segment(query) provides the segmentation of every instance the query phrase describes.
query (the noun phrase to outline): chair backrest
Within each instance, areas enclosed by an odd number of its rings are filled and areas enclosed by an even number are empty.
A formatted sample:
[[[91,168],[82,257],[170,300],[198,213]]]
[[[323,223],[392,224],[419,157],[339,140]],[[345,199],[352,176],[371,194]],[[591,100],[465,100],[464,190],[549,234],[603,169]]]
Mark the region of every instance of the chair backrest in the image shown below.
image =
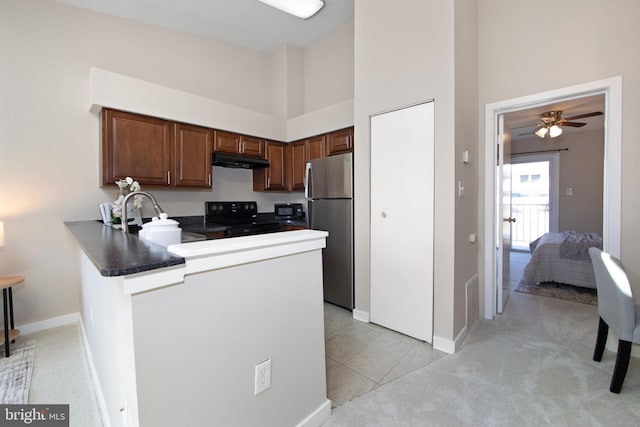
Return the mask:
[[[635,308],[630,284],[623,265],[616,257],[597,248],[591,246],[589,253],[593,265],[598,295],[598,313],[620,340],[632,341],[635,324]]]

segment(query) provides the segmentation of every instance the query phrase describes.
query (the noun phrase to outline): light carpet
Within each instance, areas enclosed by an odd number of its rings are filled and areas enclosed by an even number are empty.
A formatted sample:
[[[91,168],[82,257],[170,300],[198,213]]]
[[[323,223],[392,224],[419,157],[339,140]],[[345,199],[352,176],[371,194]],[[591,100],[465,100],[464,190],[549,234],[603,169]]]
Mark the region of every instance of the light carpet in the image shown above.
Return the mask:
[[[2,357],[0,360],[0,402],[3,404],[27,404],[28,400],[36,349],[36,341],[30,341],[23,344],[14,345],[10,347],[10,358]],[[4,353],[4,343],[1,347]]]
[[[487,427],[568,426],[637,426],[640,419],[640,360],[632,358],[621,394],[608,392],[616,354],[606,351],[602,362],[593,362],[592,357],[598,321],[597,307],[513,292],[504,313],[493,320],[479,320],[460,350],[333,409],[332,416],[322,427],[380,427],[459,426]]]
[[[521,283],[519,283],[516,289],[517,292],[526,293],[553,298],[597,306],[597,293],[595,289],[586,288],[552,282],[547,282],[534,285],[528,285]]]

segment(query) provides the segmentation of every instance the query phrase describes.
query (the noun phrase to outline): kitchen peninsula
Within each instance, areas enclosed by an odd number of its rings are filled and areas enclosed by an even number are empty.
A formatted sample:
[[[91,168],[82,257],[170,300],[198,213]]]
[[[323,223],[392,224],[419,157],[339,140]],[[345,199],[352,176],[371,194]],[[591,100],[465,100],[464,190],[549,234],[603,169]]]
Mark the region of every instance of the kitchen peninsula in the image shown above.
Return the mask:
[[[241,425],[281,426],[320,426],[330,415],[330,401],[326,398],[321,250],[325,247],[326,231],[300,230],[171,245],[165,248],[92,221],[65,223],[79,244],[82,286],[82,319],[102,410],[106,412],[112,426]],[[270,388],[256,394],[256,366],[267,360],[271,361]]]

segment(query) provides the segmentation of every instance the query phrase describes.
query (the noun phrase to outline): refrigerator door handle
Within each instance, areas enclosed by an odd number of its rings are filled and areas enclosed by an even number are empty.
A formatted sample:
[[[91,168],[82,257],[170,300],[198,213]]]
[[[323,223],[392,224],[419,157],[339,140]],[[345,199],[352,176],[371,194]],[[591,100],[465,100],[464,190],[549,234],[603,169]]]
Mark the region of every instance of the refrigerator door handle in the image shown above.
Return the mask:
[[[310,162],[306,162],[305,177],[304,181],[305,191],[305,198],[307,199],[311,196],[312,192],[312,191],[309,190],[309,185],[312,184],[312,176],[310,176],[312,167]]]

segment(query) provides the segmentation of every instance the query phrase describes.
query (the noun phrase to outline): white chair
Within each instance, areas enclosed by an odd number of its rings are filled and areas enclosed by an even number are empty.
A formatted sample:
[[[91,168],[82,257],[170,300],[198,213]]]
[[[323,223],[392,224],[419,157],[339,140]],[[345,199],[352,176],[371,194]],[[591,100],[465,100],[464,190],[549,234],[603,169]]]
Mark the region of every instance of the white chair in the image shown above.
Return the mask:
[[[599,325],[593,359],[599,362],[602,358],[607,338],[609,327],[619,339],[615,366],[610,388],[610,392],[619,393],[623,384],[628,367],[630,358],[632,343],[640,343],[640,305],[635,305],[629,281],[622,263],[615,257],[595,247],[590,247],[589,253],[595,272],[598,300]]]

